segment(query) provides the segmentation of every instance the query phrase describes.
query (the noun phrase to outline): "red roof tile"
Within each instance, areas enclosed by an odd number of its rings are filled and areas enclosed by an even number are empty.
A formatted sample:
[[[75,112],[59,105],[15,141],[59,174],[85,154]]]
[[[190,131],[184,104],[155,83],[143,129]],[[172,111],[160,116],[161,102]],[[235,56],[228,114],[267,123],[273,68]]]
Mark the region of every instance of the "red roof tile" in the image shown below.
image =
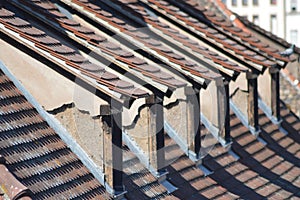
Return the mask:
[[[281,38],[266,30],[261,27],[258,26],[251,22],[245,18],[235,13],[234,15],[238,17],[236,18],[242,22],[246,27],[255,31],[263,35],[273,41],[276,42],[281,45],[285,47],[285,48],[289,48],[292,44],[287,42],[287,41]],[[300,54],[300,48],[296,47],[295,50],[296,53]]]
[[[201,9],[196,6],[192,6],[195,5],[193,4],[203,6],[201,1],[197,2],[191,1],[167,1],[171,3],[163,6],[159,3],[163,1],[153,1],[151,0],[147,2],[153,3],[160,6],[153,8],[160,12],[158,8],[162,9],[172,16],[177,16],[176,12],[168,10],[167,7],[169,7],[172,2],[172,6],[176,5],[183,11],[187,13],[188,16],[190,16],[189,20],[183,18],[181,21],[191,26],[196,30],[206,34],[206,36],[211,37],[215,41],[219,43],[224,46],[224,42],[223,41],[225,38],[235,42],[235,44],[239,43],[250,50],[256,54],[260,53],[249,46],[245,45],[246,43],[253,45],[263,52],[268,54],[277,59],[282,60],[288,62],[289,60],[281,56],[276,52],[267,51],[266,49],[262,49],[257,46],[262,43],[257,39],[253,37],[251,38],[247,37],[243,37],[238,33],[242,33],[240,29],[236,27],[234,27],[232,23],[228,20],[224,18],[221,21],[222,16],[218,16],[210,14],[211,12],[206,11],[206,12],[201,11]],[[260,61],[255,58],[252,58],[240,52],[247,59],[252,61],[257,64],[262,65],[267,67],[276,64],[273,62],[266,63]],[[226,46],[226,49],[231,50],[238,54],[238,50],[234,44],[230,46]],[[239,36],[235,38],[229,35],[220,29],[220,27],[232,34],[237,36]],[[208,30],[210,30],[206,24],[210,24],[211,29],[214,30],[214,33],[208,33]],[[218,34],[224,36],[224,39],[218,38]],[[240,39],[241,36],[245,42],[243,44]],[[215,25],[211,24],[212,21]]]
[[[166,158],[171,164],[167,166],[169,173],[167,180],[179,188],[170,195],[160,182],[138,161],[137,157],[124,146],[124,176],[128,199],[237,199],[290,198],[299,195],[299,179],[294,177],[300,175],[299,162],[299,120],[287,113],[284,120],[291,120],[294,125],[288,127],[291,133],[284,135],[261,111],[260,120],[263,132],[262,138],[267,141],[267,146],[260,143],[239,120],[233,113],[231,117],[231,122],[233,141],[232,149],[242,158],[238,160],[220,145],[216,146],[203,161],[203,165],[212,170],[213,174],[206,176],[179,148],[171,138],[166,135]],[[84,199],[98,199],[109,198],[103,187],[98,182],[61,140],[34,108],[4,74],[0,72],[0,154],[4,155],[7,160],[7,167],[19,181],[31,190],[36,198],[45,199],[73,198]],[[168,3],[173,1],[150,1],[173,16],[198,30],[212,41],[219,43],[225,48],[230,49],[247,60],[265,66],[272,66],[274,62],[250,47],[242,43],[239,39],[256,47],[271,55],[276,54],[277,50],[265,45],[258,46],[258,40],[234,26],[227,20],[208,10],[197,1],[186,1],[177,7]],[[70,48],[64,46],[57,40],[45,35],[43,31],[38,31],[5,9],[0,9],[0,22],[13,31],[19,32],[21,36],[32,41],[38,46],[97,80],[101,79],[101,83],[116,91],[125,91],[130,94],[143,95],[143,91],[136,91],[132,84],[120,80],[116,75],[107,72],[101,67],[91,63]],[[126,51],[116,44],[110,42],[106,37],[95,33],[72,20],[68,20],[66,16],[58,11],[49,1],[23,1],[18,2],[30,6],[50,19],[55,20],[66,30],[73,32],[77,36],[82,38],[135,69],[163,84],[169,84],[178,87],[182,84],[167,73],[139,58],[134,53]],[[72,0],[107,22],[158,53],[168,58],[171,62],[179,64],[182,69],[201,77],[211,79],[217,76],[198,64],[176,53],[170,48],[147,34],[137,30],[138,26],[134,23],[129,23],[110,10],[85,0]],[[211,51],[157,19],[150,17],[141,4],[134,0],[120,0],[118,1],[135,11],[131,14],[140,14],[147,22],[167,35],[173,37],[184,45],[201,54],[226,68],[238,71],[244,71],[245,69]],[[201,14],[194,18],[193,13],[180,11],[191,9]],[[202,127],[202,135],[208,134],[206,129]],[[230,37],[224,30],[230,31]],[[216,25],[207,24],[209,21]]]
[[[164,44],[161,43],[147,33],[143,33],[140,31],[127,31],[126,28],[128,26],[136,28],[134,29],[140,28],[133,23],[129,22],[123,23],[119,23],[116,21],[122,20],[118,16],[114,16],[113,12],[109,10],[105,10],[106,13],[112,14],[108,16],[99,15],[97,10],[92,10],[87,8],[84,2],[78,1],[71,1],[81,6],[88,11],[96,14],[96,16],[108,22],[112,26],[118,28],[122,32],[132,37],[136,40],[142,43],[147,47],[155,51],[159,54],[169,59],[168,60],[181,66],[183,70],[186,70],[195,75],[208,79],[215,79],[218,75],[210,71],[198,71],[194,70],[202,67],[197,64],[197,67],[192,68],[185,66],[184,62],[188,60],[188,59],[176,53],[171,49]],[[140,12],[142,12],[141,7],[136,6],[135,2],[131,2],[128,4]],[[161,28],[167,28],[164,23],[159,23]],[[149,22],[156,22],[151,18],[149,18]],[[148,17],[148,14],[143,13],[143,15]],[[230,63],[226,64],[230,66]],[[236,66],[232,66],[233,68]]]
[[[14,200],[21,199],[31,199],[29,196],[30,191],[29,190],[29,189],[17,180],[14,176],[8,169],[5,165],[5,159],[0,154],[0,159],[1,159],[3,163],[0,164],[0,186],[1,184],[0,193],[3,193],[1,195],[5,195],[10,199],[16,199]]]
[[[158,75],[162,73],[160,69],[156,67],[151,65],[145,61],[143,61],[143,67],[138,67],[134,65],[137,63],[132,63],[131,60],[139,60],[140,58],[135,55],[131,52],[127,50],[122,49],[119,45],[113,42],[107,40],[106,36],[102,35],[96,33],[92,30],[83,26],[74,20],[70,19],[60,19],[53,15],[52,20],[58,20],[61,26],[67,30],[71,31],[78,37],[86,39],[89,43],[94,45],[98,47],[105,52],[114,57],[118,60],[128,64],[131,68],[141,72],[142,74],[146,75],[156,81],[169,87],[174,88],[185,86],[184,82],[177,80],[173,77],[168,78],[170,79],[162,79],[160,75]],[[45,14],[53,10],[59,11],[54,5],[54,4],[48,1],[44,1],[42,5],[48,5],[48,7],[52,9],[50,10],[44,7],[41,7],[39,3],[34,3],[32,2],[29,6],[33,7],[35,11],[38,11]],[[83,3],[88,10],[92,10],[97,11],[102,9],[96,5],[89,3],[89,4]],[[115,17],[110,18],[111,22],[116,24],[122,26],[126,25],[124,21]],[[135,35],[140,38],[148,38],[148,36],[140,32],[133,32],[138,35]],[[153,70],[147,70],[147,68],[151,69]],[[29,3],[24,4],[28,5]]]
[[[165,34],[168,35],[179,42],[180,42],[185,46],[192,49],[195,52],[200,53],[200,55],[204,55],[206,58],[210,59],[216,63],[222,65],[223,67],[238,71],[245,71],[246,69],[228,61],[228,59],[224,58],[221,61],[215,57],[221,57],[216,53],[207,55],[206,50],[206,48],[199,45],[198,42],[191,39],[187,36],[182,34],[177,30],[168,26],[168,25],[163,22],[162,22],[157,18],[155,18],[149,15],[143,15],[143,19],[149,24],[161,31]],[[142,12],[146,12],[145,8],[140,4],[136,3],[129,3],[131,4],[127,4],[130,12],[134,15],[142,14]],[[172,6],[170,10],[176,12],[180,11],[179,10],[179,9],[173,6]]]
[[[89,71],[88,72],[89,68],[81,68],[82,65],[89,65],[93,64],[73,49],[67,46],[62,44],[57,40],[49,36],[43,35],[42,36],[38,35],[33,35],[24,31],[25,27],[28,29],[33,27],[29,23],[19,18],[14,15],[9,18],[9,20],[5,17],[0,17],[0,23],[3,23],[6,27],[11,29],[17,32],[22,32],[21,36],[34,42],[36,46],[42,49],[47,51],[54,56],[66,62],[68,65],[80,70],[83,73],[97,80],[97,82],[106,86],[112,90],[128,96],[138,97],[142,96],[147,95],[147,93],[131,84],[131,87],[123,87],[126,81],[121,81],[117,76],[103,69],[99,71],[92,71],[94,72]],[[7,9],[1,8],[0,13],[7,13]],[[14,23],[11,27],[9,22],[18,22],[18,24]]]
[[[34,197],[40,199],[77,198],[87,198],[108,199],[109,197],[105,190],[100,184],[67,146],[27,100],[2,71],[0,71],[0,114],[1,118],[0,123],[2,124],[0,130],[0,152],[7,161],[7,165],[0,165],[0,179],[7,189],[7,193],[12,197],[26,192],[27,188],[33,193]],[[10,186],[18,187],[18,191],[13,191]],[[7,168],[12,174],[8,173]]]

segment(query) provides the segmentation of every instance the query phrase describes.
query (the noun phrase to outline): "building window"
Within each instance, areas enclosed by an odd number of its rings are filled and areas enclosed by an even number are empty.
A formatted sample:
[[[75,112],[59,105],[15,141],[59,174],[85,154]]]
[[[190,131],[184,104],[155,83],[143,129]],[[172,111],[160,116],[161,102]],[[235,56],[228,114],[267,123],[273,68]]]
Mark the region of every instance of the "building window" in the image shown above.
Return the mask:
[[[257,15],[253,15],[252,20],[253,23],[257,25],[259,25],[259,16]]]
[[[241,17],[247,20],[248,18],[248,16],[246,15],[242,15]]]
[[[296,11],[297,9],[297,0],[291,0],[290,4],[291,6],[291,11]]]
[[[222,0],[222,1],[225,5],[227,2],[226,0]]]
[[[296,30],[291,30],[290,33],[290,37],[291,41],[289,41],[293,44],[297,44],[298,42],[298,31]]]
[[[248,4],[248,0],[242,0],[242,4],[243,6],[247,6]]]
[[[272,5],[276,5],[277,4],[277,0],[271,0],[270,3]]]
[[[237,4],[237,0],[232,0],[231,4],[232,2],[232,6],[236,6]]]
[[[271,15],[270,22],[270,29],[273,34],[277,34],[277,16],[275,15]]]
[[[257,6],[258,4],[258,0],[253,0],[253,5]]]

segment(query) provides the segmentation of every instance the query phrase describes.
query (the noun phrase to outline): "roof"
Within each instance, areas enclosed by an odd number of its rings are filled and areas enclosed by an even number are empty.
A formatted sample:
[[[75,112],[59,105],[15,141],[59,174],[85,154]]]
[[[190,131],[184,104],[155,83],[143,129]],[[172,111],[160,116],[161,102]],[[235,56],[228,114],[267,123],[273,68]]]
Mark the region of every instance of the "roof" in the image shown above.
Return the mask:
[[[28,41],[33,42],[35,46],[39,49],[39,51],[43,50],[47,52],[52,56],[66,63],[68,66],[72,67],[73,74],[75,69],[79,70],[81,74],[93,79],[98,83],[113,91],[120,93],[126,96],[137,98],[147,95],[147,92],[143,91],[143,90],[136,87],[132,84],[122,80],[116,75],[107,71],[102,67],[98,65],[92,63],[73,49],[50,36],[49,36],[44,32],[34,27],[26,21],[18,17],[12,12],[4,8],[1,8],[0,22],[4,25],[4,27],[20,35],[20,36]],[[13,35],[8,32],[8,35]],[[114,94],[109,94],[112,96]]]
[[[204,16],[206,18],[212,23],[216,26],[217,29],[222,29],[219,31],[225,35],[226,35],[226,32],[229,36],[229,38],[236,39],[241,42],[242,40],[245,45],[249,47],[250,47],[251,45],[252,49],[256,49],[256,53],[258,53],[257,49],[264,54],[264,55],[268,55],[278,60],[284,61],[287,62],[291,59],[294,59],[292,58],[286,58],[278,54],[279,50],[270,46],[259,39],[254,35],[249,33],[245,33],[241,28],[235,25],[227,18],[222,16],[223,15],[218,15],[205,8],[205,2],[201,1],[196,2],[192,0],[187,0],[189,1],[185,1],[185,3],[181,2],[179,3],[183,9],[184,4],[185,5],[185,9],[189,9],[189,14],[190,13],[192,13],[199,19],[200,15]],[[215,7],[215,9],[219,9],[218,8],[215,4],[209,4]],[[195,11],[201,11],[199,12],[195,15]]]
[[[130,36],[134,38],[134,40],[144,43],[148,47],[157,51],[159,51],[162,56],[172,60],[173,63],[180,64],[184,70],[189,71],[185,75],[194,77],[199,76],[204,78],[213,79],[220,76],[200,66],[195,62],[192,62],[179,55],[169,48],[164,44],[154,38],[149,36],[148,34],[141,31],[137,31],[139,27],[135,26],[131,24],[127,24],[121,19],[114,16],[108,12],[103,12],[102,19],[109,20],[109,24],[105,23],[107,26],[112,25],[115,27],[119,27],[123,30],[129,30]],[[60,21],[60,28],[64,28],[65,31],[69,31],[75,34],[77,38],[85,38],[90,44],[98,47],[106,53],[110,54],[118,60],[129,65],[129,67],[135,70],[142,72],[143,75],[149,76],[153,79],[161,83],[167,84],[173,86],[177,84],[181,85],[182,83],[179,82],[175,83],[173,79],[173,81],[166,78],[166,74],[158,73],[159,68],[152,66],[148,65],[145,61],[140,59],[139,57],[131,56],[133,52],[127,52],[127,56],[122,58],[117,54],[125,51],[120,49],[117,51],[113,50],[109,50],[110,45],[105,46],[105,42],[97,43],[91,41],[91,37],[95,37],[93,34],[81,33],[75,30],[74,27],[79,28],[83,26],[73,20],[64,20],[64,24],[61,19],[65,18],[64,14],[59,16],[52,16],[56,20]],[[29,5],[30,6],[40,10],[40,12],[48,14],[52,12],[53,10],[42,8],[47,6],[45,5],[52,6],[54,5],[48,1],[42,3],[41,5],[37,3]],[[105,39],[104,34],[100,37]],[[95,4],[93,8],[98,8]],[[73,21],[72,26],[69,24]],[[162,80],[162,75],[164,77]]]
[[[199,44],[198,41],[188,36],[181,31],[170,26],[167,23],[160,19],[147,14],[147,9],[137,2],[135,3],[131,2],[129,3],[125,3],[128,9],[131,14],[139,16],[141,18],[147,23],[152,26],[157,33],[161,33],[174,39],[185,47],[189,48],[194,53],[203,57],[203,60],[209,60],[215,63],[215,65],[220,65],[224,68],[233,70],[239,72],[244,72],[248,69],[243,67],[235,63],[220,55],[213,50],[210,50],[206,47]],[[115,1],[118,3],[124,7],[124,2],[119,2]],[[217,68],[221,71],[222,71],[222,68]]]
[[[281,45],[286,48],[289,48],[292,44],[272,33],[271,32],[264,29],[251,22],[246,18],[241,16],[236,13],[233,14],[237,16],[237,17],[246,27],[251,29],[265,36],[273,41],[274,41],[280,45]],[[300,48],[298,47],[295,48],[295,53],[300,54]]]
[[[212,0],[212,6],[216,7],[218,13],[228,18],[234,18],[233,23],[234,24],[245,32],[253,32],[252,35],[258,34],[264,38],[266,38],[275,44],[279,47],[283,47],[283,49],[289,48],[293,45],[284,39],[279,37],[271,32],[270,32],[248,20],[247,17],[240,16],[238,13],[234,13],[228,9],[224,3],[219,0]],[[286,79],[280,82],[282,86],[281,88],[282,92],[281,93],[281,97],[286,103],[290,104],[291,101],[296,101],[299,91],[300,87],[300,83],[297,77],[299,77],[297,70],[291,70],[297,67],[297,65],[293,65],[281,70],[282,79]],[[299,61],[299,55],[300,51],[299,47],[295,46],[294,49],[294,55],[298,53],[298,63]],[[291,109],[295,112],[299,113],[299,110],[295,109]],[[286,95],[288,94],[293,94],[293,97]]]
[[[4,73],[0,70],[0,128],[0,154],[5,158],[6,162],[5,166],[1,165],[3,169],[7,168],[12,175],[7,175],[15,178],[23,185],[30,190],[36,199],[55,199],[62,198],[67,199],[76,197],[82,199],[106,199],[110,197],[105,190],[78,158],[67,146],[58,135],[48,124],[28,101],[22,93]],[[17,181],[12,179],[6,179],[8,180]],[[6,174],[0,173],[1,176]],[[11,184],[16,185],[16,183]]]
[[[66,0],[56,1],[67,9],[64,13],[48,0],[11,0],[0,11],[1,36],[5,33],[19,44],[24,44],[36,51],[42,60],[48,59],[60,67],[83,77],[85,81],[92,80],[91,85],[96,86],[103,92],[111,94],[115,92],[128,96],[137,98],[147,96],[147,90],[139,89],[133,82],[139,78],[159,90],[164,86],[172,90],[186,86],[187,82],[197,83],[203,86],[205,82],[225,77],[234,80],[234,76],[255,69],[263,73],[263,68],[273,67],[282,62],[288,62],[293,59],[281,57],[276,49],[260,42],[255,37],[234,26],[230,21],[209,11],[201,1],[155,1],[115,0],[111,1],[77,0]],[[230,122],[233,138],[232,149],[226,149],[216,142],[207,129],[202,125],[202,137],[207,137],[213,141],[204,147],[208,150],[215,146],[202,161],[200,166],[188,158],[172,138],[165,134],[166,154],[168,165],[167,185],[151,174],[134,153],[123,143],[124,184],[127,191],[125,198],[132,199],[286,199],[299,197],[300,155],[300,121],[282,104],[283,127],[274,124],[260,109],[260,122],[263,132],[258,139],[250,132],[232,112]],[[41,116],[7,76],[0,70],[0,155],[4,156],[7,162],[0,166],[9,170],[10,176],[15,176],[17,184],[22,184],[25,191],[29,190],[35,199],[111,199],[105,189]],[[77,52],[84,50],[83,46],[91,50],[96,46],[102,50],[99,64],[93,64]],[[100,28],[96,33],[78,19],[67,19],[67,13],[76,11],[82,19]],[[135,78],[129,82],[119,79],[121,68],[123,73],[131,71]],[[114,37],[117,32],[120,36],[127,45],[117,44]],[[140,31],[140,22],[137,17],[150,28],[146,32]],[[107,62],[112,64],[115,72],[102,68]],[[189,81],[181,81],[176,72],[190,78]],[[135,51],[128,49],[129,43],[142,48]],[[167,186],[173,186],[174,191],[169,194]],[[11,8],[12,4],[22,9]],[[49,32],[43,31],[49,28]]]
[[[276,65],[276,63],[266,55],[270,55],[274,58],[281,60],[288,61],[286,58],[282,57],[278,54],[278,50],[272,48],[266,44],[261,43],[258,39],[248,33],[243,32],[240,28],[236,27],[227,19],[221,16],[215,14],[207,9],[203,3],[194,1],[170,1],[170,3],[166,3],[163,1],[148,1],[153,9],[159,12],[167,13],[163,15],[179,22],[193,33],[211,44],[217,44],[216,48],[222,49],[228,53],[236,55],[236,59],[248,60],[258,65],[261,65],[265,67],[270,67]],[[260,52],[255,49],[255,48],[259,48]],[[180,17],[181,13],[184,17]]]
[[[27,187],[20,183],[7,168],[5,165],[5,159],[4,157],[0,155],[1,164],[0,165],[0,186],[1,184],[0,193],[0,199],[18,199],[31,200],[30,193],[29,195],[30,192]]]

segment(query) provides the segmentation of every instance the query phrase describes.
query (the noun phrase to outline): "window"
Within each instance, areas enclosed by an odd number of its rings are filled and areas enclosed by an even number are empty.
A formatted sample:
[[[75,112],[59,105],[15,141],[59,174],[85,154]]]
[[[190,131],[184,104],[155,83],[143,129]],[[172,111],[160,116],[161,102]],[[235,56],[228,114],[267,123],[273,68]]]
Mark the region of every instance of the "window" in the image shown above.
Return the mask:
[[[259,16],[257,15],[253,15],[252,20],[253,23],[257,25],[259,25]]]
[[[296,11],[297,9],[297,0],[291,0],[290,4],[291,6],[291,11]]]
[[[242,15],[241,17],[247,20],[248,18],[248,16],[246,15]]]
[[[227,2],[226,0],[222,0],[222,1],[225,5]]]
[[[253,0],[253,5],[257,6],[258,4],[258,0]]]
[[[271,0],[270,3],[272,5],[276,5],[277,4],[277,0]]]
[[[270,22],[270,29],[273,34],[277,34],[277,16],[275,15],[271,15]]]
[[[236,6],[237,4],[237,0],[232,0],[232,6]]]
[[[291,30],[290,33],[290,37],[291,41],[289,41],[293,44],[297,44],[298,40],[298,31],[296,30]]]
[[[248,4],[248,0],[242,0],[242,4],[243,6],[247,6]]]

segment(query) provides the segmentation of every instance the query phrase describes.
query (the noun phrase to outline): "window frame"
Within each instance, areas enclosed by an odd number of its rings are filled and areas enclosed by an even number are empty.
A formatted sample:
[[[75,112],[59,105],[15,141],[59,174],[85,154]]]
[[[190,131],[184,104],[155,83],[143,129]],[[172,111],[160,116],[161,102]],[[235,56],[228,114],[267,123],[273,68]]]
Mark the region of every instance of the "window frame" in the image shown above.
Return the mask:
[[[291,41],[290,42],[294,44],[298,43],[298,30],[296,29],[291,29],[290,32],[290,39]]]
[[[274,34],[278,34],[278,28],[277,24],[278,26],[277,15],[275,14],[271,14],[270,17],[270,31]],[[273,21],[274,20],[276,21]]]
[[[259,15],[253,15],[252,17],[252,21],[255,25],[259,25]],[[256,23],[256,21],[257,21],[257,22]]]

